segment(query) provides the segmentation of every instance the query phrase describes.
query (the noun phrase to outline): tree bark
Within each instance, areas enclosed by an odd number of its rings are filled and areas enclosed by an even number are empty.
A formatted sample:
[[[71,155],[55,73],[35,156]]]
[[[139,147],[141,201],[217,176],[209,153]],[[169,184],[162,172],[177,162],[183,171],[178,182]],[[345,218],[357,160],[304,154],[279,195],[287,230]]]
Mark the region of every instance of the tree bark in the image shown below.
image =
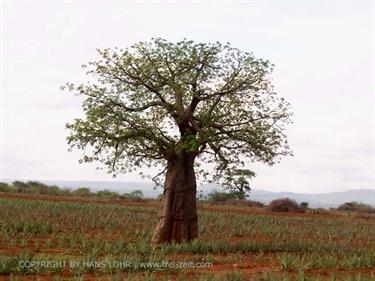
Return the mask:
[[[194,169],[194,161],[195,155],[186,151],[182,151],[177,155],[175,155],[168,160],[167,167],[166,177],[164,185],[164,192],[158,217],[158,222],[152,238],[152,245],[174,242],[179,243],[183,241],[189,241],[198,237],[198,227],[196,201],[196,181]]]

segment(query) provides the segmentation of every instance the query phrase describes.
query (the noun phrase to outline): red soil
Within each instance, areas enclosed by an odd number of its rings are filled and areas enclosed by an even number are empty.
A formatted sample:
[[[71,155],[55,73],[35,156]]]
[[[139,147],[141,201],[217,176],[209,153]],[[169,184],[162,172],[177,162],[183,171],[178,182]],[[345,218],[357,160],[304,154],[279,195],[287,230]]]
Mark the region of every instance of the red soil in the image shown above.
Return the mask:
[[[191,269],[184,271],[185,280],[194,280],[194,274],[198,273],[203,273],[219,275],[224,275],[232,271],[237,270],[241,271],[246,278],[245,280],[250,280],[254,274],[271,271],[270,270],[284,272],[269,261],[252,259],[252,261],[245,261],[243,260],[239,263],[217,262],[213,262],[213,266],[209,268]],[[78,203],[86,203],[105,204],[129,206],[139,206],[157,208],[159,202],[155,200],[132,201],[123,199],[119,200],[91,198],[54,196],[48,195],[21,194],[0,192],[0,198],[5,198],[35,200],[62,201]],[[316,214],[312,213],[272,213],[260,208],[249,208],[243,207],[221,206],[205,204],[199,205],[198,209],[202,211],[239,213],[244,214],[265,214],[275,216],[321,217],[326,217],[337,218],[343,214],[331,213]],[[375,269],[370,269],[361,268],[359,269],[327,269],[305,270],[305,274],[309,276],[316,275],[328,277],[331,273],[335,273],[341,276],[346,276],[359,273],[370,275],[375,273]],[[16,276],[21,280],[52,280],[55,275],[51,274],[29,274]],[[9,249],[0,243],[0,254],[17,254],[25,249],[19,247]],[[240,241],[244,239],[249,240],[267,242],[271,241],[269,237],[240,237],[238,238],[230,238],[230,242]],[[109,280],[110,275],[102,274],[84,274],[85,280],[97,280],[100,275],[100,280]],[[175,254],[167,257],[173,260],[193,260],[194,255],[190,254]],[[61,249],[42,249],[42,253],[60,253]],[[177,280],[178,272],[167,273],[172,277],[167,280]],[[163,279],[166,273],[165,271],[154,273],[159,277],[156,279]],[[62,277],[75,277],[70,273],[63,273]],[[0,281],[4,280],[8,280],[8,276],[0,275]],[[38,237],[36,240],[43,242],[47,237]],[[28,249],[38,253],[38,249],[28,246]],[[219,256],[214,256],[215,260],[227,256],[226,254]],[[276,253],[263,253],[263,255],[273,255]],[[249,255],[243,258],[249,260]],[[141,277],[141,272],[136,274]],[[293,274],[297,272],[290,271]],[[123,275],[128,276],[125,272]],[[341,239],[337,236],[337,240]]]

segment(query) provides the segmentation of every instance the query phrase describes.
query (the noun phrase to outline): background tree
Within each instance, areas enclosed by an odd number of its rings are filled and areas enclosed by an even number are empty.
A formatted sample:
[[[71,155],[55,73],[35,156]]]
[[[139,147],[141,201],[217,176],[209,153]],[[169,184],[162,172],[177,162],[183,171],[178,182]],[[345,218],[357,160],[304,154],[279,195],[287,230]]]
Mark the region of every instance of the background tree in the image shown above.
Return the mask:
[[[290,153],[283,126],[290,121],[289,104],[282,98],[277,98],[269,78],[273,66],[266,60],[255,58],[252,53],[239,51],[228,44],[224,45],[218,42],[209,44],[184,40],[175,44],[159,38],[146,42],[141,42],[127,49],[110,49],[98,50],[101,59],[82,66],[88,69],[87,74],[92,77],[92,81],[80,85],[66,84],[66,88],[72,92],[84,96],[83,108],[85,116],[66,126],[71,131],[68,140],[70,146],[85,150],[82,162],[101,161],[111,174],[131,172],[135,169],[160,165],[166,167],[154,180],[160,184],[160,176],[165,175],[164,193],[158,221],[153,237],[152,242],[156,244],[173,241],[191,240],[198,237],[196,201],[196,176],[201,176],[207,181],[221,183],[228,180],[227,175],[244,166],[245,162],[260,161],[272,165],[282,156]],[[204,162],[209,164],[202,166]]]
[[[247,196],[246,192],[250,192],[251,189],[250,186],[249,180],[254,177],[255,177],[255,173],[253,171],[246,169],[234,169],[236,170],[231,170],[227,171],[222,184],[225,188],[230,190],[231,193],[235,195],[237,199],[245,199]]]

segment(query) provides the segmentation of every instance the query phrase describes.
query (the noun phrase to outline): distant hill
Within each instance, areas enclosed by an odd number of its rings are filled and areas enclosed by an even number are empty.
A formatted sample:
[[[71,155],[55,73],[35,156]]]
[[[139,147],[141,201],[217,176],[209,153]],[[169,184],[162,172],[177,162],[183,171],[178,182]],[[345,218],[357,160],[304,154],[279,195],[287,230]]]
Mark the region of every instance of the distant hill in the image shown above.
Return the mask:
[[[274,192],[256,189],[252,189],[249,199],[267,203],[274,199],[288,197],[297,201],[298,202],[309,202],[309,206],[326,208],[335,207],[345,202],[352,201],[358,201],[375,206],[375,189],[360,189],[337,192],[313,194],[305,193],[281,192]],[[137,182],[123,182],[101,181],[57,181],[51,180],[43,181],[39,181],[49,185],[56,185],[60,187],[66,187],[74,189],[81,187],[88,187],[94,191],[108,189],[122,193],[131,191],[141,189],[146,197],[156,197],[163,192],[161,188],[155,189],[153,183]],[[198,187],[199,190],[203,190],[203,194],[206,195],[214,190],[220,190],[220,186],[214,185],[204,185]],[[0,181],[7,182],[12,182],[13,180],[8,179]]]
[[[278,198],[288,197],[297,201],[298,202],[309,202],[309,206],[314,207],[320,207],[325,208],[336,207],[341,204],[345,202],[352,201],[356,201],[361,202],[375,206],[375,189],[358,189],[356,190],[351,190],[339,192],[324,193],[314,194],[301,193],[281,192],[272,192],[261,190],[252,190],[250,194],[250,199],[267,203],[272,200]]]

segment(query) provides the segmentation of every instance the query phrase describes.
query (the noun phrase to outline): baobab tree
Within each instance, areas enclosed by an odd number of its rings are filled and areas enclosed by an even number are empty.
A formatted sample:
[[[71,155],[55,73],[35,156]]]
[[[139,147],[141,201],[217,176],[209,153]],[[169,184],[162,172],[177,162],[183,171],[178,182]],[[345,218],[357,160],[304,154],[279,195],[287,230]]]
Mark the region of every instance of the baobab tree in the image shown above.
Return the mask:
[[[197,177],[210,182],[224,183],[229,187],[231,180],[239,182],[236,175],[253,176],[252,172],[246,172],[246,165],[257,160],[271,165],[279,161],[280,157],[290,154],[284,127],[290,120],[289,103],[277,96],[270,80],[273,65],[267,60],[255,58],[252,53],[240,51],[229,44],[213,43],[197,43],[187,40],[175,43],[158,38],[146,42],[141,42],[124,49],[108,49],[98,50],[101,59],[84,65],[91,80],[79,85],[68,83],[63,87],[76,94],[84,96],[83,106],[84,116],[67,125],[70,133],[67,138],[70,146],[85,150],[81,162],[97,161],[112,174],[127,173],[137,169],[144,172],[149,167],[156,166],[165,168],[154,178],[158,183],[165,174],[164,189],[158,220],[152,239],[153,244],[188,241],[198,237],[196,198],[196,185]]]

